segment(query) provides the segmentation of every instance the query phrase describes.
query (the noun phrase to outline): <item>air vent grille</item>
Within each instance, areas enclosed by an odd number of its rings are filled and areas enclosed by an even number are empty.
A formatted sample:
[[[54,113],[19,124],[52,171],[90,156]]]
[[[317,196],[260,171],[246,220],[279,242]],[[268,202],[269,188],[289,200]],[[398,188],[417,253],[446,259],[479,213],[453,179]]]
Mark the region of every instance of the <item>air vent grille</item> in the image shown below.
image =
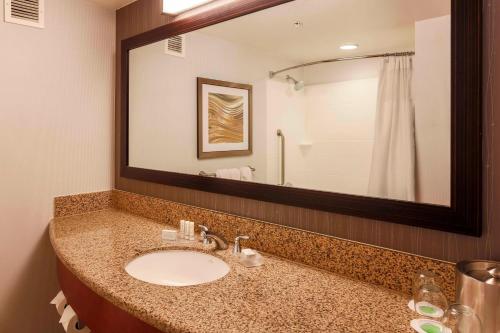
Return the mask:
[[[5,0],[5,21],[7,22],[25,25],[35,27],[42,28],[44,25],[44,15],[43,10],[44,4],[44,0]]]
[[[179,57],[185,57],[185,35],[179,35],[167,39],[165,42],[165,53],[171,55]]]

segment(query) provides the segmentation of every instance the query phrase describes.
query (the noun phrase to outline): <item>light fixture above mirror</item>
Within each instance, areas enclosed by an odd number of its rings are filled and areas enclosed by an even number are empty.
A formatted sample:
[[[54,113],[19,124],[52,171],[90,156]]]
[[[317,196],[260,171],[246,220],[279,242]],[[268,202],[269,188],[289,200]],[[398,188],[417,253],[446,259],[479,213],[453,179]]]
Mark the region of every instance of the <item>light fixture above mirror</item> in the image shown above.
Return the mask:
[[[358,44],[348,43],[349,44],[344,44],[339,47],[342,50],[354,50],[358,48],[359,46]]]
[[[189,10],[203,5],[215,1],[213,0],[163,0],[163,13],[173,15],[177,15]]]

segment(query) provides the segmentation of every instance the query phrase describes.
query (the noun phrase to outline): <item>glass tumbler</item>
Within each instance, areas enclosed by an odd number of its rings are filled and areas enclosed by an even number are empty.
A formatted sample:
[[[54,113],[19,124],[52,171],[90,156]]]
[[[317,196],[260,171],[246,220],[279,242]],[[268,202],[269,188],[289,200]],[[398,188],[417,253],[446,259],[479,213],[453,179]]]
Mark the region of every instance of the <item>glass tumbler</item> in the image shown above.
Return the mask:
[[[433,273],[429,271],[420,271],[415,274],[413,281],[412,293],[414,296],[423,285],[437,285],[436,280],[435,282],[436,275]]]
[[[423,285],[437,285],[435,281],[435,279],[436,275],[433,273],[429,271],[419,271],[414,275],[412,289],[412,297],[414,297],[417,292],[418,292]],[[408,306],[411,310],[415,309],[414,303],[414,299],[413,298],[409,301]]]
[[[473,309],[465,305],[457,304],[451,304],[445,313],[442,322],[446,328],[444,331],[448,333],[483,333],[482,325],[480,320],[473,310]]]
[[[445,311],[448,307],[448,303],[446,298],[439,287],[434,284],[424,284],[416,293],[414,296],[414,308],[417,313],[423,317],[432,319],[436,320],[440,320],[443,318]]]

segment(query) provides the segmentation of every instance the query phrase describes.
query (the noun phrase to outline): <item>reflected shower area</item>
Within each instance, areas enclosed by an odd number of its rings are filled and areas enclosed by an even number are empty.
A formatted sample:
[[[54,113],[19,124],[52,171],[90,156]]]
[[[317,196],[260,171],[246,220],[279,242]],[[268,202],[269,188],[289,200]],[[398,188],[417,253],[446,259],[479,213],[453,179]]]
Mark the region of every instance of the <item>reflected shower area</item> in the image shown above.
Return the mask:
[[[335,160],[315,160],[315,155],[308,150],[313,150],[313,142],[321,144],[328,141],[329,135],[322,136],[321,132],[327,133],[331,130],[327,127],[314,127],[320,124],[314,121],[319,109],[331,108],[330,119],[323,114],[320,119],[330,124],[340,121],[332,117],[338,116],[345,108],[356,107],[354,100],[346,101],[347,105],[335,105],[333,97],[330,102],[316,103],[320,95],[327,99],[329,95],[333,96],[348,93],[346,85],[348,80],[341,81],[343,86],[334,87],[335,81],[317,82],[307,71],[309,67],[330,65],[332,71],[338,70],[333,63],[352,62],[348,73],[360,74],[359,68],[367,64],[362,62],[371,59],[372,67],[379,66],[378,75],[367,82],[360,82],[360,78],[352,80],[358,90],[365,84],[363,92],[372,91],[366,96],[377,97],[361,101],[358,110],[348,111],[358,113],[365,111],[364,120],[373,120],[372,124],[366,121],[366,126],[351,127],[351,134],[352,155],[342,156],[342,161],[348,168],[345,173],[340,175],[343,179],[319,177],[315,189],[330,191],[345,186],[342,193],[348,193],[410,201],[416,201],[416,189],[417,177],[416,168],[415,109],[413,91],[413,73],[414,51],[401,52],[353,56],[315,61],[270,72],[270,79],[278,79],[283,76],[288,84],[292,84],[294,93],[298,94],[297,98],[303,99],[302,105],[304,118],[297,122],[306,128],[301,131],[290,127],[289,133],[304,136],[299,144],[302,149],[294,160],[304,159],[304,170],[293,170],[287,177],[285,165],[285,142],[282,130],[278,130],[278,145],[279,185],[292,186],[292,182],[285,183],[289,177],[300,186],[310,183],[316,174],[325,175],[328,171],[321,172],[321,164],[331,168],[337,164]],[[286,72],[294,71],[313,82],[306,85],[304,80],[298,81]],[[358,163],[359,172],[351,175],[352,179],[346,182],[347,171],[355,168]],[[333,132],[329,143],[335,145]],[[270,98],[276,98],[277,94],[269,94]],[[374,67],[372,75],[377,71]],[[373,83],[377,78],[376,87]]]

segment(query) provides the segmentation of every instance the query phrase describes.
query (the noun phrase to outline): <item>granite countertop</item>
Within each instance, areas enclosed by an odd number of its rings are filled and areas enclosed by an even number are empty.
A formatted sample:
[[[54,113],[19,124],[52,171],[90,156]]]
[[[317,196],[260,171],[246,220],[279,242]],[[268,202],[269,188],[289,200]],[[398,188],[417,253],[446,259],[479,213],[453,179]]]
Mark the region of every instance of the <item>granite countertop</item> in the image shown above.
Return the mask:
[[[113,209],[54,219],[50,225],[50,238],[56,254],[69,270],[95,292],[115,305],[147,323],[163,331],[178,332],[361,332],[414,332],[408,325],[414,314],[407,308],[407,296],[383,288],[265,254],[263,267],[245,268],[231,255],[231,248],[223,251],[210,251],[197,242],[186,244],[166,243],[161,240],[161,230],[169,227],[151,220]],[[184,287],[157,286],[134,279],[125,272],[124,267],[135,256],[152,250],[184,247],[210,252],[227,262],[231,268],[230,273],[220,280],[203,285]]]

